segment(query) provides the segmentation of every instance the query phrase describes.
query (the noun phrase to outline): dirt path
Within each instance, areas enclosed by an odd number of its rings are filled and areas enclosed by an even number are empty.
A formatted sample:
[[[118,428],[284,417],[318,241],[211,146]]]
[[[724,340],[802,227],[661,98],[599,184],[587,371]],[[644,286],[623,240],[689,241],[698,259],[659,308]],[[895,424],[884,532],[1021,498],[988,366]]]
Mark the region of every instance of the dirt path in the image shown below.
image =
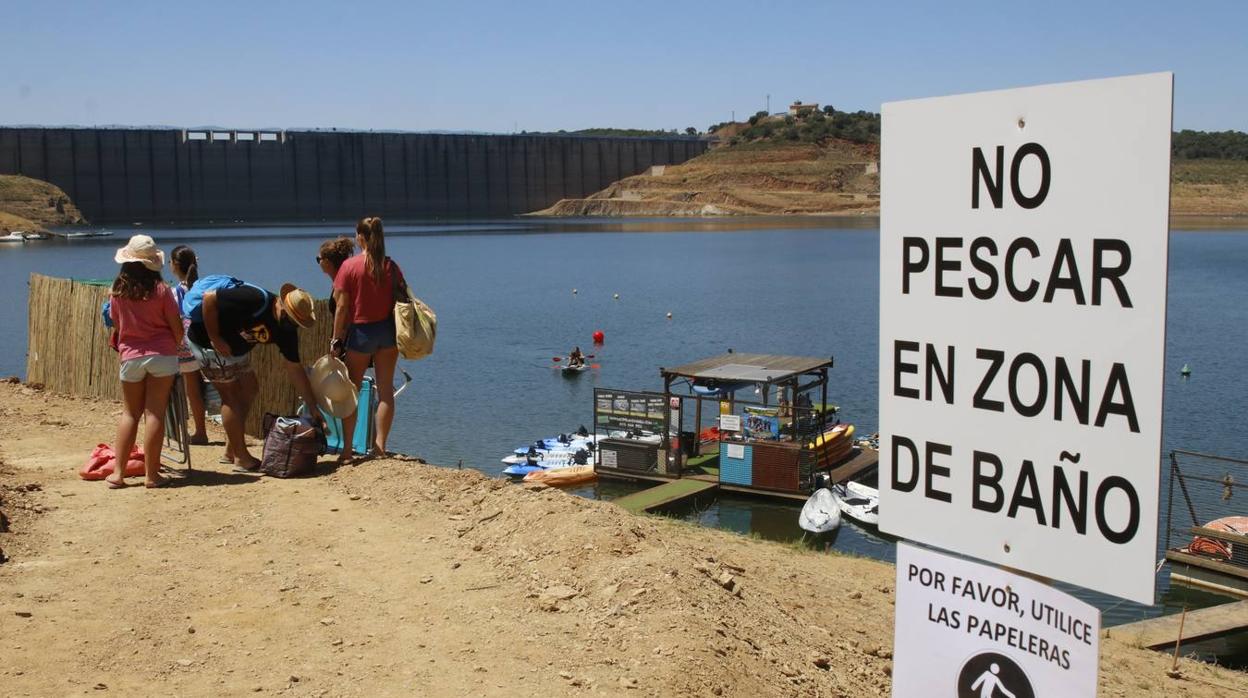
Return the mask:
[[[0,505],[12,521],[0,544],[11,560],[0,566],[0,681],[6,695],[232,695],[260,693],[343,696],[406,695],[570,695],[879,696],[890,691],[893,569],[876,561],[809,553],[662,519],[634,517],[607,503],[585,501],[551,489],[529,489],[408,460],[376,461],[311,478],[285,481],[229,474],[213,462],[221,447],[196,448],[197,471],[168,491],[112,490],[75,476],[91,445],[111,438],[117,405],[49,395],[5,383],[0,388]],[[1166,658],[1106,641],[1103,645],[1101,695],[1223,695],[1248,683],[1242,674],[1185,662],[1186,681],[1165,678]]]

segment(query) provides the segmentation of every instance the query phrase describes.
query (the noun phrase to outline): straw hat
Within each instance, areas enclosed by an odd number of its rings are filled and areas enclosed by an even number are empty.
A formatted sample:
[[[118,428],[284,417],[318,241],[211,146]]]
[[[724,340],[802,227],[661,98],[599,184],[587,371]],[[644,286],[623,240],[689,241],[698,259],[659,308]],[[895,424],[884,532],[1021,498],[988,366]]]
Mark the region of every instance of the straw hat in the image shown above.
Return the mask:
[[[140,262],[149,270],[159,272],[165,264],[165,257],[164,252],[158,249],[152,237],[142,234],[132,236],[125,247],[118,249],[115,255],[115,262],[121,264],[131,262]]]
[[[312,296],[307,292],[289,283],[282,285],[279,294],[287,313],[296,324],[304,328],[310,328],[316,321]]]
[[[340,419],[348,417],[357,409],[358,396],[355,386],[350,380],[347,367],[341,360],[329,355],[324,355],[314,364],[311,370],[310,380],[320,408],[327,414]]]

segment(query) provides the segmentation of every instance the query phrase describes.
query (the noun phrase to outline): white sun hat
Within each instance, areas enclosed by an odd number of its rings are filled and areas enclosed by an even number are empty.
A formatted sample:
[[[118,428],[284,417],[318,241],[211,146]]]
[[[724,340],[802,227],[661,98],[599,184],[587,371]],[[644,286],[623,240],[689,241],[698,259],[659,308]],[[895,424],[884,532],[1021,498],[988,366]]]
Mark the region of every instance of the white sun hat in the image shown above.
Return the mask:
[[[128,243],[125,247],[118,249],[115,255],[115,261],[120,264],[131,262],[140,262],[149,270],[159,272],[165,264],[165,254],[157,247],[153,238],[147,235],[140,234],[131,237]]]

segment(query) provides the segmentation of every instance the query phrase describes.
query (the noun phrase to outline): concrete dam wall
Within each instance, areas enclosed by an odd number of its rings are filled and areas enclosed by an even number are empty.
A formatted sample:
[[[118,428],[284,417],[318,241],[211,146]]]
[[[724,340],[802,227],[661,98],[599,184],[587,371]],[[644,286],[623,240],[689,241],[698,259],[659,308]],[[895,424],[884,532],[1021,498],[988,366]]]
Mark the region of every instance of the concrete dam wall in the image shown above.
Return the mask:
[[[318,131],[193,131],[166,129],[0,128],[0,174],[21,174],[61,186],[91,222],[194,222],[348,220],[367,215],[402,218],[510,215],[542,209],[563,198],[582,198],[625,176],[639,174],[652,165],[678,164],[706,151],[707,142],[693,138],[622,138],[551,135],[467,135]]]

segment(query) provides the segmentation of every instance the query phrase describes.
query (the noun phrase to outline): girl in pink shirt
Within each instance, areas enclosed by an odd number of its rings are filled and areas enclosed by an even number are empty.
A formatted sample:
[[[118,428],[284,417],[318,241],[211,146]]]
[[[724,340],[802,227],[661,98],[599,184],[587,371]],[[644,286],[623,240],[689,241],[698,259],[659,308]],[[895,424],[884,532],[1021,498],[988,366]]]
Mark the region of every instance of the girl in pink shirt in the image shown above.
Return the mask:
[[[136,439],[139,417],[145,418],[145,486],[149,488],[163,487],[170,481],[159,474],[164,429],[164,414],[178,367],[178,349],[183,337],[183,323],[171,290],[163,281],[160,271],[164,264],[164,255],[148,235],[136,235],[114,255],[121,268],[112,286],[110,313],[116,329],[124,407],[118,426],[114,453],[129,454]],[[123,456],[106,480],[111,489],[126,487]]]

